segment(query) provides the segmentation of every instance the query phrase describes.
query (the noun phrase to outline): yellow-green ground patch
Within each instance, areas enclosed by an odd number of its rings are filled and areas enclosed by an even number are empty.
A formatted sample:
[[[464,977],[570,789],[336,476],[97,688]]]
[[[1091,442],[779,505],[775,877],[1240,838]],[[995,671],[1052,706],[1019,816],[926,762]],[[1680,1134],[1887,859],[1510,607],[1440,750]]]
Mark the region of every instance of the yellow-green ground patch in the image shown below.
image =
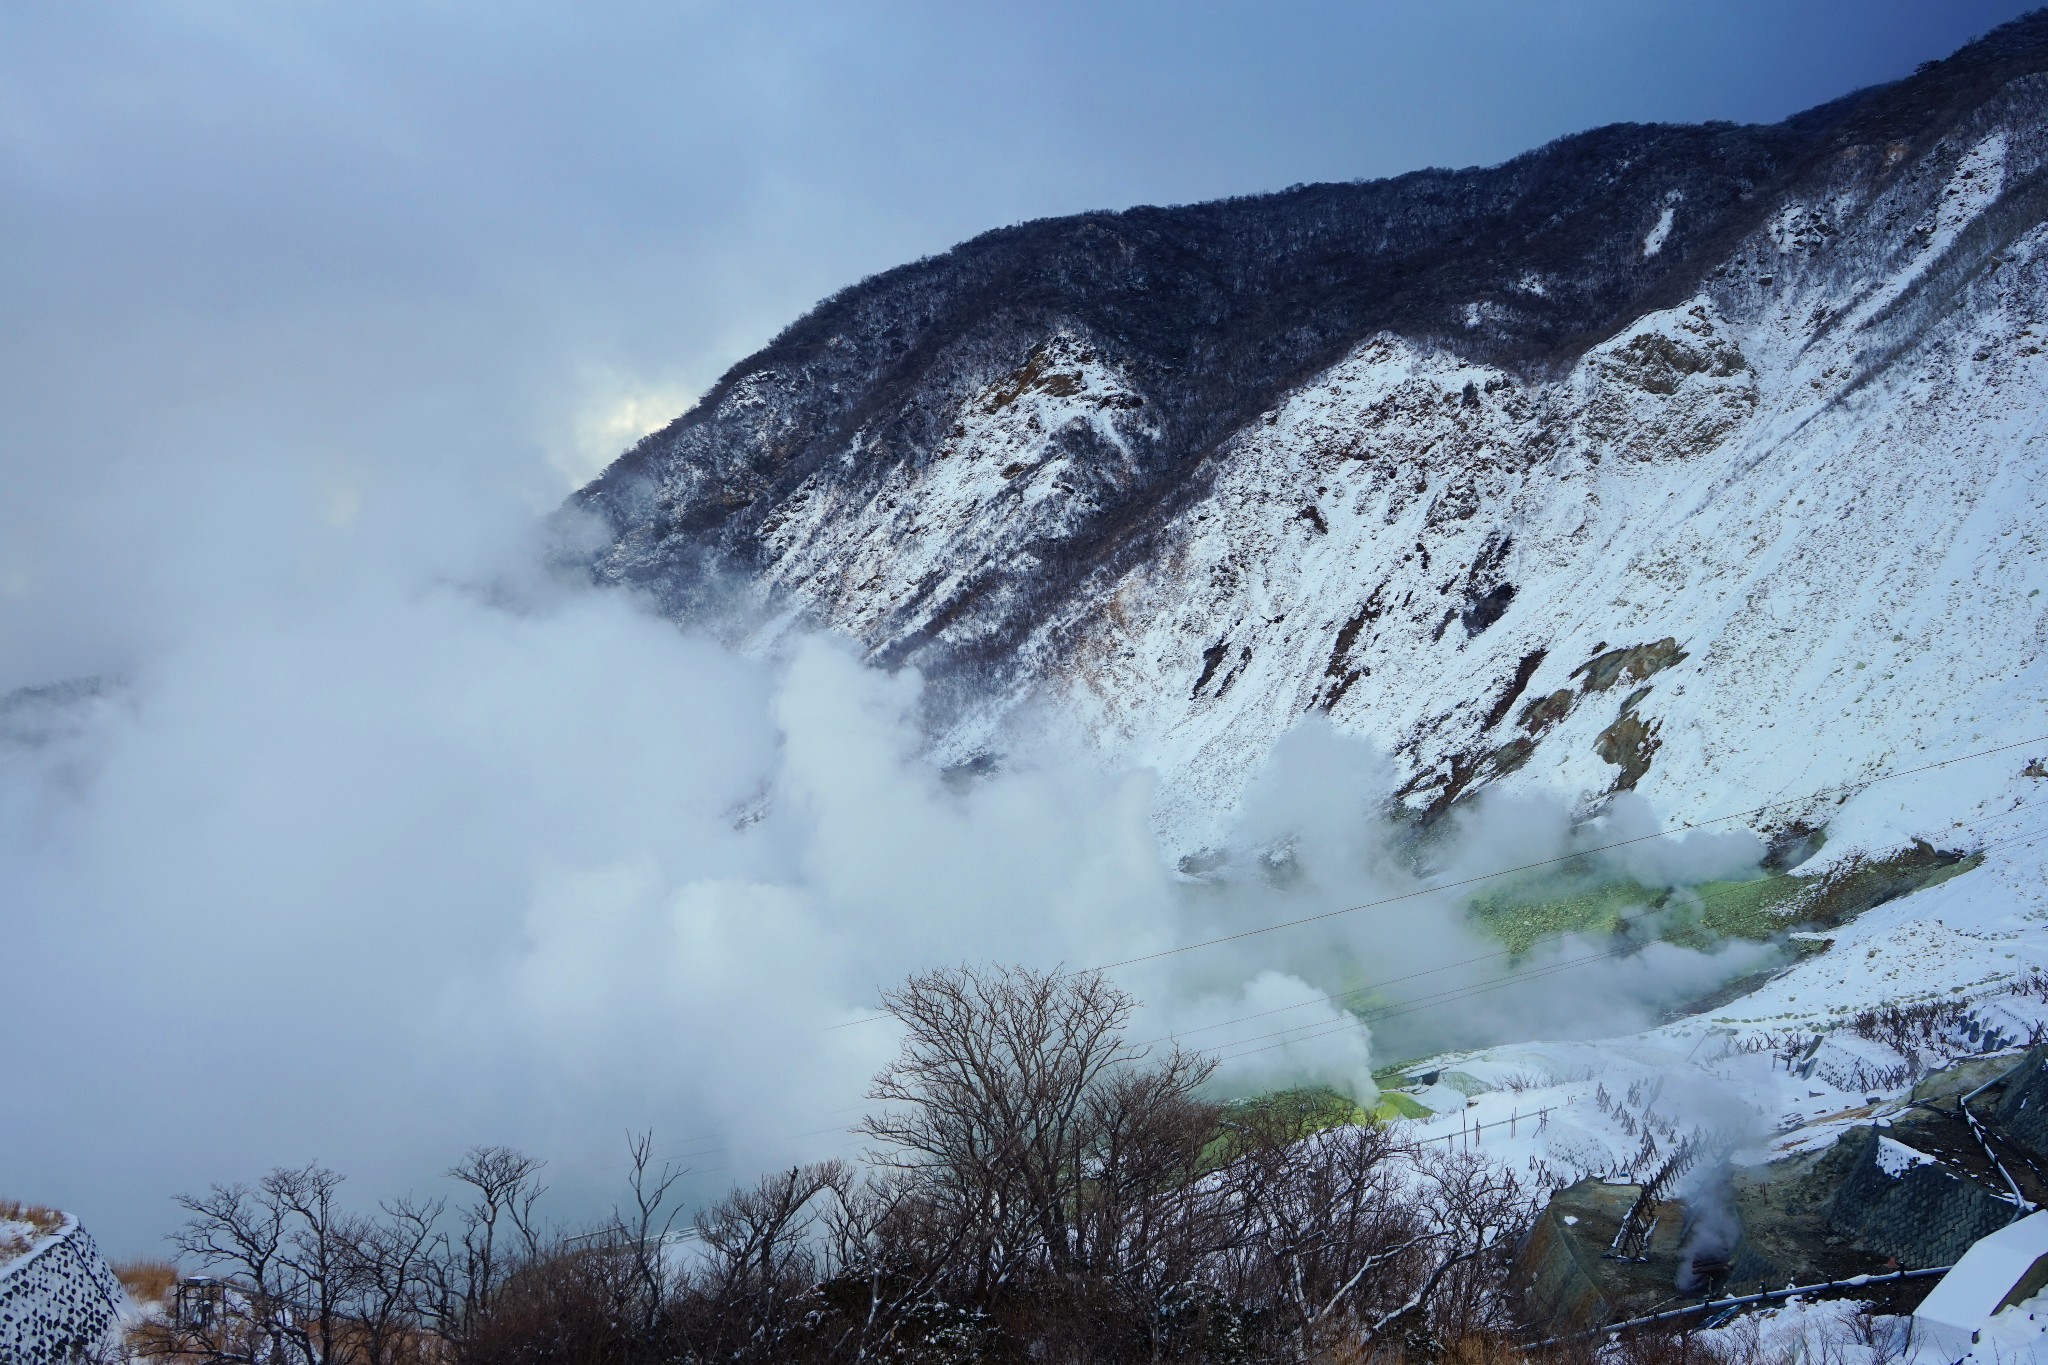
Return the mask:
[[[1387,1090],[1382,1092],[1372,1111],[1372,1117],[1379,1122],[1387,1122],[1399,1119],[1416,1119],[1428,1117],[1434,1112],[1409,1095],[1399,1091]]]
[[[1730,938],[1769,942],[1791,930],[1836,927],[1873,906],[1935,885],[1975,868],[1982,861],[1917,843],[1880,858],[1854,858],[1817,877],[1778,873],[1739,880],[1717,880],[1669,890],[1653,888],[1625,879],[1602,883],[1559,877],[1532,877],[1483,892],[1472,899],[1467,912],[1475,925],[1520,956],[1541,941],[1562,935],[1614,933],[1642,915],[1655,914],[1655,935],[1682,946],[1701,947]]]
[[[1519,955],[1528,951],[1535,943],[1566,933],[1613,933],[1622,919],[1652,906],[1664,894],[1631,881],[1586,885],[1567,890],[1554,880],[1517,884],[1482,893],[1471,901],[1469,913],[1477,925]]]

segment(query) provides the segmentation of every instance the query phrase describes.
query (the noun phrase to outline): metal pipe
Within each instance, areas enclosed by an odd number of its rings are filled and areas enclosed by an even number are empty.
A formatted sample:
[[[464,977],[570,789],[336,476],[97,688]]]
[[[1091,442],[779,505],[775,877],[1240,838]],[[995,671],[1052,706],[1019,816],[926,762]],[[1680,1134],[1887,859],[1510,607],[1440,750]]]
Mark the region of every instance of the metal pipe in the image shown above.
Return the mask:
[[[1995,1151],[1984,1126],[1976,1117],[1970,1107],[1970,1101],[2000,1082],[2010,1073],[2005,1072],[1958,1098],[1958,1108],[1969,1129],[1997,1173],[2009,1189],[2011,1200],[2022,1213],[2033,1211],[2038,1207],[2026,1198],[2015,1179]]]
[[[1545,1339],[1533,1344],[1529,1349],[1540,1350],[1566,1342],[1604,1334],[1611,1334],[1707,1311],[1746,1307],[1808,1294],[1885,1285],[1946,1274],[1953,1266],[1901,1271],[1880,1275],[1862,1275],[1840,1280],[1806,1285],[1701,1303]]]

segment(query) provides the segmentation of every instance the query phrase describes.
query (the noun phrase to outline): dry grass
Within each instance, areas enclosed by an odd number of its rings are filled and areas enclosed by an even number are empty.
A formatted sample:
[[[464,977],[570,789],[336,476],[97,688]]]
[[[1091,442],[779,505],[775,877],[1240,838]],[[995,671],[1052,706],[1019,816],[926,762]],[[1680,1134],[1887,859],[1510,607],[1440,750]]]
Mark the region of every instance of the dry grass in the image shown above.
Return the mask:
[[[150,1259],[115,1262],[111,1268],[131,1299],[140,1304],[161,1303],[167,1301],[179,1278],[177,1267],[167,1261]]]
[[[29,1223],[36,1228],[39,1235],[45,1235],[58,1229],[64,1223],[64,1216],[60,1211],[37,1205],[29,1205],[7,1199],[0,1199],[0,1221],[20,1222]]]
[[[58,1230],[64,1224],[64,1216],[60,1211],[37,1205],[29,1205],[8,1199],[0,1199],[0,1225],[26,1225],[26,1230],[19,1226],[7,1226],[0,1234],[0,1260],[25,1254],[37,1240]]]

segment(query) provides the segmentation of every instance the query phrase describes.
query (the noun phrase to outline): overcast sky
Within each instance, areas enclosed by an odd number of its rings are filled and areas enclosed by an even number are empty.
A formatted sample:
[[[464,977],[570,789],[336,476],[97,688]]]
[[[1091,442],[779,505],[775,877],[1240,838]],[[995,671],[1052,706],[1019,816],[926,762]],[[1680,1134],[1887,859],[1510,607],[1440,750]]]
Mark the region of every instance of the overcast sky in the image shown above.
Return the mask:
[[[9,6],[0,21],[0,623],[0,686],[128,666],[157,623],[237,582],[278,575],[308,529],[339,524],[413,548],[492,520],[548,504],[820,297],[865,275],[1018,219],[1499,160],[1563,133],[1616,120],[1772,120],[1860,85],[1895,78],[2024,9],[2016,0],[1430,0],[1426,3],[610,3],[178,3]]]

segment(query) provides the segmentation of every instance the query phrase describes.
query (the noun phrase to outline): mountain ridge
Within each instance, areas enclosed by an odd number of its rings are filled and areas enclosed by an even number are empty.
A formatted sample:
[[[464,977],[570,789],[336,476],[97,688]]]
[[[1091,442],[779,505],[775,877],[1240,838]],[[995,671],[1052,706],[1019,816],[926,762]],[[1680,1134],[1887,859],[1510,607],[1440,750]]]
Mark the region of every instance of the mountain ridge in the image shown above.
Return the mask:
[[[1917,72],[1770,125],[1616,125],[1559,140],[1495,167],[1017,225],[863,282],[819,305],[575,498],[610,534],[588,567],[599,580],[643,589],[677,619],[703,619],[736,585],[759,646],[799,620],[852,634],[876,663],[923,671],[941,756],[1003,747],[1002,727],[1028,698],[1052,696],[1116,756],[1160,769],[1184,830],[1223,807],[1296,716],[1319,711],[1390,748],[1405,768],[1404,800],[1432,815],[1486,785],[1544,780],[1596,803],[1641,785],[1665,808],[1702,809],[1669,787],[1700,785],[1674,750],[1684,705],[1651,716],[1635,695],[1594,729],[1519,721],[1529,697],[1569,711],[1567,673],[1614,649],[1671,641],[1701,669],[1728,665],[1700,632],[1735,629],[1697,594],[1744,568],[1715,558],[1663,572],[1673,603],[1660,620],[1618,608],[1643,587],[1618,583],[1610,609],[1569,599],[1609,569],[1580,542],[1610,502],[1628,505],[1606,548],[1653,578],[1640,524],[1684,540],[1716,500],[1750,499],[1741,532],[1762,547],[1835,533],[1804,521],[1784,534],[1757,492],[1772,459],[1806,462],[1819,484],[1894,476],[1905,448],[1865,456],[1917,421],[1939,441],[1982,440],[1996,383],[1932,413],[1913,393],[1984,363],[1944,355],[1933,380],[1913,367],[1989,326],[2028,404],[2038,385],[2020,329],[2039,313],[2047,15],[2036,12]],[[1910,573],[1904,533],[1858,544],[1870,565]],[[1965,518],[1984,488],[1938,491]],[[1870,762],[1898,752],[1894,734],[1871,746]]]

